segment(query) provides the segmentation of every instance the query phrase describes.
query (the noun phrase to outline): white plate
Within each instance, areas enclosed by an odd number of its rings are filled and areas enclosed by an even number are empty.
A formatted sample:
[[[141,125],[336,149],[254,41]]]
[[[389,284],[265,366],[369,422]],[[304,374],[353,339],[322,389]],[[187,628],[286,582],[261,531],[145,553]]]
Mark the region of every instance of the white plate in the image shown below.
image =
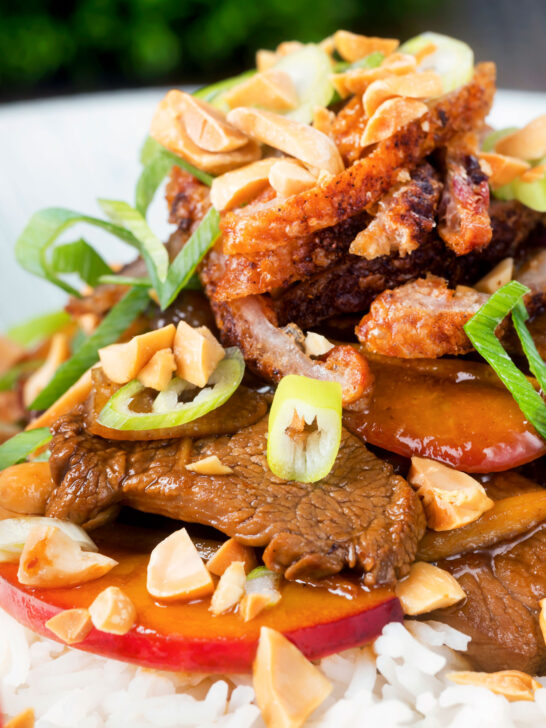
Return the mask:
[[[97,94],[0,106],[0,330],[39,312],[44,312],[60,306],[66,297],[52,286],[22,271],[14,261],[13,248],[16,238],[33,212],[43,207],[60,206],[95,215],[101,215],[95,201],[97,196],[132,201],[139,168],[138,154],[156,104],[165,92],[161,89]],[[546,94],[511,91],[499,91],[490,120],[493,126],[521,125],[546,110]],[[98,242],[110,261],[127,259],[132,253],[108,236],[104,236],[93,229],[81,227],[72,229],[66,239],[76,239],[81,235]],[[168,233],[165,205],[158,199],[151,212],[152,228],[162,236]]]

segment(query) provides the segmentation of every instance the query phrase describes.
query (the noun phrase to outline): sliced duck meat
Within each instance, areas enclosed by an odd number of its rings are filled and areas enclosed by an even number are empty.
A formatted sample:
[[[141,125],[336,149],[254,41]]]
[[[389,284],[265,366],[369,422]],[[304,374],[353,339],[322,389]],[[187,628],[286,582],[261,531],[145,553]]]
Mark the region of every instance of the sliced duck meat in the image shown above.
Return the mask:
[[[477,157],[467,151],[463,142],[447,146],[445,157],[445,180],[440,207],[440,213],[438,229],[439,234],[449,248],[460,256],[482,248],[489,244],[493,235],[489,213],[489,190],[488,177],[481,169]]]
[[[490,297],[471,288],[459,286],[454,290],[448,288],[447,281],[434,275],[416,280],[394,289],[385,291],[376,298],[356,329],[359,340],[373,353],[400,358],[438,358],[445,355],[460,355],[472,351],[472,345],[462,328]]]
[[[47,505],[47,515],[84,523],[113,503],[124,503],[141,510],[214,527],[243,544],[265,548],[263,559],[266,565],[289,579],[322,577],[350,568],[362,572],[365,585],[388,584],[407,573],[425,526],[422,508],[413,490],[403,478],[394,474],[391,466],[372,455],[358,439],[344,430],[339,453],[333,468],[326,478],[314,484],[281,481],[267,467],[267,418],[231,437],[197,440],[189,449],[186,440],[138,443],[112,443],[92,435],[85,428],[84,411],[81,407],[55,423],[51,445],[51,472],[56,485]],[[201,475],[185,469],[185,464],[215,454],[233,473],[226,475]]]
[[[341,173],[328,179],[309,190],[292,196],[283,201],[274,199],[248,211],[244,208],[224,213],[221,225],[224,235],[224,252],[228,254],[240,253],[244,254],[277,247],[291,238],[300,238],[336,224],[355,215],[375,204],[397,181],[399,173],[405,169],[411,169],[436,148],[446,145],[455,136],[466,132],[478,125],[487,114],[491,105],[495,86],[495,70],[493,64],[479,64],[469,84],[443,97],[432,105],[424,116],[402,128],[392,136],[374,146],[371,152]]]

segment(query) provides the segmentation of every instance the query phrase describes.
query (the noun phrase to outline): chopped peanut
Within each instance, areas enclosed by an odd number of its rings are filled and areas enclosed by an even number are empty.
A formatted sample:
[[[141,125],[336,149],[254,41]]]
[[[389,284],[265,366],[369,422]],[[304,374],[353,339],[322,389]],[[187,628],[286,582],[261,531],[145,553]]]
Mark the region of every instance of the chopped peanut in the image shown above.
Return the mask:
[[[263,49],[259,49],[256,53],[256,67],[259,72],[263,72],[268,70],[274,66],[278,62],[279,58],[276,52],[274,51]]]
[[[242,147],[250,141],[247,136],[227,122],[223,113],[208,103],[185,92],[179,92],[178,99],[179,106],[182,112],[182,121],[191,140],[200,148],[209,152],[229,152]]]
[[[231,563],[235,561],[240,561],[244,563],[246,574],[255,568],[257,564],[255,553],[253,548],[240,544],[235,539],[231,538],[222,544],[222,545],[210,559],[207,563],[207,569],[214,575],[221,576]]]
[[[47,356],[43,365],[28,378],[23,387],[23,400],[26,407],[29,407],[39,394],[48,384],[61,364],[69,358],[70,354],[70,345],[67,335],[63,333],[58,333],[52,337]]]
[[[222,575],[213,594],[209,610],[214,616],[224,613],[239,603],[243,596],[246,579],[245,566],[244,562],[240,561],[235,561],[229,565]]]
[[[332,83],[342,98],[344,98],[352,94],[363,94],[371,83],[377,80],[390,78],[394,75],[403,75],[415,71],[417,66],[415,56],[408,54],[398,53],[394,53],[385,59],[380,66],[371,69],[361,68],[350,69],[341,73],[332,75],[331,78]]]
[[[507,283],[512,280],[514,271],[514,258],[508,257],[498,263],[492,270],[476,283],[474,287],[479,291],[485,293],[492,294],[497,290]]]
[[[270,109],[274,111],[284,111],[292,109],[298,105],[299,101],[295,86],[291,78],[286,72],[276,69],[270,69],[256,74],[224,93],[223,99],[231,109],[241,106],[258,106]]]
[[[173,374],[176,370],[176,364],[173,352],[169,347],[156,352],[145,366],[138,372],[137,379],[145,386],[160,391],[164,390],[171,380]]]
[[[20,713],[16,716],[4,724],[4,728],[34,728],[35,724],[35,714],[33,708],[28,708]]]
[[[519,179],[523,182],[527,183],[531,183],[539,180],[543,178],[546,174],[546,164],[540,164],[532,167],[520,175]]]
[[[321,356],[329,352],[335,346],[326,337],[314,332],[308,332],[305,338],[305,352],[308,356],[317,357]]]
[[[510,702],[519,701],[534,701],[536,690],[543,688],[540,683],[528,674],[517,670],[506,670],[492,673],[461,671],[448,673],[447,678],[453,682],[462,685],[468,685],[487,688],[494,693],[503,696]]]
[[[491,187],[496,188],[508,184],[525,172],[530,169],[530,164],[518,158],[503,155],[493,152],[480,152],[479,155],[480,166],[485,169],[488,176]]]
[[[390,98],[397,97],[405,97],[421,99],[433,98],[442,94],[443,88],[442,78],[438,73],[431,71],[425,71],[397,76],[375,81],[368,86],[363,96],[363,103],[366,114],[371,117],[383,102]]]
[[[525,160],[535,160],[546,156],[546,114],[543,114],[530,122],[521,129],[500,139],[495,146],[495,151],[501,154],[515,157]]]
[[[200,388],[204,387],[219,363],[225,356],[225,350],[206,326],[196,328],[192,327],[182,320],[177,326],[173,346],[178,375],[181,378]]]
[[[46,622],[45,626],[60,639],[67,644],[75,644],[84,640],[92,629],[92,622],[88,609],[69,609],[58,613]]]
[[[110,586],[103,590],[95,599],[89,608],[89,613],[94,627],[103,632],[119,635],[124,635],[132,629],[136,622],[136,610],[134,605],[130,598],[118,587],[114,586]]]
[[[416,562],[411,566],[409,575],[397,584],[395,591],[403,610],[406,615],[416,615],[447,607],[457,603],[466,597],[465,593],[452,575],[446,571],[426,562]]]
[[[49,462],[39,462],[20,463],[9,467],[0,472],[0,506],[15,514],[34,515],[44,515],[47,501],[54,488],[54,484],[51,475]]]
[[[77,585],[101,577],[117,565],[116,561],[98,553],[83,551],[81,545],[72,539],[57,527],[46,525],[38,525],[33,527],[28,536],[21,555],[18,572],[18,579],[21,584],[49,588]]]
[[[118,344],[113,344],[99,350],[99,356],[104,373],[112,382],[123,384],[135,378],[156,352],[162,349],[172,348],[176,331],[173,323],[162,328],[135,336],[129,342]]]
[[[383,103],[369,120],[366,125],[361,141],[362,146],[366,146],[379,142],[392,136],[401,128],[424,115],[428,111],[428,107],[423,102],[413,99],[397,97],[388,100]]]
[[[470,476],[433,460],[417,457],[412,457],[412,464],[407,480],[417,489],[417,494],[422,500],[427,519],[428,527],[436,531],[443,531],[455,529],[477,520],[483,513],[493,507],[494,503],[487,495],[482,485],[476,480]]]
[[[324,134],[329,135],[332,131],[333,123],[335,119],[335,113],[322,106],[316,106],[313,111],[313,121],[312,123],[313,127]]]
[[[147,570],[147,590],[154,597],[164,600],[190,600],[206,596],[212,593],[214,589],[214,584],[211,577],[187,531],[183,528],[173,533],[154,548],[151,554]]]
[[[86,400],[92,388],[92,368],[90,368],[48,409],[28,425],[26,429],[29,430],[41,427],[49,427],[60,417],[68,412]]]
[[[25,357],[26,353],[25,349],[21,346],[7,337],[0,335],[0,376],[4,374],[23,358]]]
[[[203,171],[218,175],[259,159],[261,155],[261,148],[255,141],[250,140],[243,146],[228,152],[210,152],[201,148],[192,140],[187,131],[184,122],[184,102],[181,91],[171,90],[160,103],[152,120],[150,131],[151,136],[158,142],[175,154],[182,157]]]
[[[276,192],[282,196],[287,197],[312,188],[317,182],[316,178],[299,164],[297,162],[289,160],[278,160],[272,167],[269,174],[269,182]]]
[[[325,676],[299,651],[297,647],[279,632],[262,626],[256,657],[253,666],[253,682],[256,695],[256,700],[267,728],[300,728],[311,714],[330,694],[332,686]]]
[[[186,469],[200,474],[209,475],[223,475],[232,474],[233,470],[229,467],[222,464],[222,463],[216,455],[211,455],[194,462],[186,464]]]
[[[319,169],[324,169],[334,174],[340,173],[344,168],[343,162],[336,146],[330,138],[308,125],[268,111],[245,107],[240,107],[229,112],[228,120],[246,133],[263,143],[268,145]]]
[[[269,174],[272,167],[278,160],[274,158],[266,158],[219,176],[214,179],[211,186],[210,198],[215,209],[219,211],[228,210],[246,203],[251,200],[269,184]]]
[[[394,52],[399,45],[399,41],[395,39],[369,37],[353,33],[343,30],[339,30],[334,35],[334,43],[337,51],[345,61],[352,63],[374,52],[380,52],[387,56]]]

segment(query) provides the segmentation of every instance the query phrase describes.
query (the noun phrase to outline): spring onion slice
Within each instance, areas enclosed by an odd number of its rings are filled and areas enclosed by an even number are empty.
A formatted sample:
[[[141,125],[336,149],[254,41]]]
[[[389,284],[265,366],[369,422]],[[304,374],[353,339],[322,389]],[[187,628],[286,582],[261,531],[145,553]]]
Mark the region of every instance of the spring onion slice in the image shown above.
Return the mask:
[[[526,325],[529,315],[521,299],[512,310],[512,320],[523,350],[528,361],[530,370],[538,381],[543,393],[546,393],[546,365],[539,353],[528,329]]]
[[[69,294],[79,296],[79,292],[62,279],[48,256],[50,248],[54,245],[58,237],[69,228],[78,223],[86,223],[100,228],[114,235],[139,250],[139,243],[129,231],[106,221],[63,208],[47,208],[35,213],[30,219],[17,241],[15,247],[15,255],[18,262],[24,269],[33,274],[51,282]]]
[[[472,78],[474,67],[474,55],[472,50],[466,43],[448,36],[432,32],[426,32],[407,41],[399,47],[399,51],[403,53],[416,54],[430,44],[435,45],[435,51],[425,56],[419,66],[419,70],[433,70],[441,75],[443,82],[443,92],[447,93],[468,83]]]
[[[124,431],[141,431],[176,427],[192,421],[219,407],[226,402],[237,389],[243,377],[245,365],[241,352],[236,348],[226,349],[226,356],[219,364],[209,379],[206,387],[200,390],[190,402],[178,402],[178,395],[192,386],[188,383],[177,378],[173,379],[168,388],[159,394],[154,402],[152,412],[140,413],[130,408],[135,397],[145,388],[138,380],[131,381],[116,392],[108,401],[98,417],[99,424],[109,428]]]
[[[194,275],[197,267],[205,255],[215,243],[220,234],[219,224],[220,220],[219,213],[211,207],[197,228],[169,267],[166,281],[157,291],[162,310],[168,307],[174,300],[178,294],[190,281]]]
[[[334,68],[335,73],[362,68],[375,68],[381,65],[385,57],[383,53],[376,51],[352,63],[342,61],[337,63]]]
[[[244,81],[256,73],[256,69],[251,69],[237,76],[229,78],[199,89],[194,92],[193,95],[209,103],[212,103],[220,108],[227,109],[225,103],[222,103],[221,98],[222,93],[230,89]]]
[[[321,381],[302,376],[288,375],[281,380],[275,393],[269,417],[267,456],[269,468],[279,478],[301,482],[314,482],[326,477],[334,465],[341,441],[342,393],[340,383]],[[305,432],[305,427],[312,428]]]
[[[7,332],[7,336],[14,341],[22,346],[30,347],[48,338],[59,331],[71,322],[71,316],[64,311],[56,311],[50,313],[42,314],[12,328]]]
[[[245,592],[247,595],[258,594],[266,598],[267,602],[265,606],[270,607],[279,602],[282,596],[279,588],[281,580],[280,575],[264,566],[259,566],[252,570],[247,576],[245,586]]]
[[[516,366],[495,334],[496,328],[511,311],[521,302],[522,296],[529,292],[528,288],[517,281],[511,281],[494,293],[489,299],[465,325],[464,329],[474,347],[490,365],[510,392],[525,416],[531,422],[542,437],[546,439],[546,404],[528,379]],[[515,318],[520,324],[521,313],[519,307]]]
[[[98,280],[98,284],[115,285],[122,285],[132,287],[137,286],[135,287],[151,288],[152,284],[150,279],[145,277],[132,277],[113,274],[111,275],[107,275],[101,276]]]
[[[25,459],[36,450],[48,443],[51,439],[51,434],[49,428],[45,427],[19,433],[0,445],[0,471]]]
[[[141,161],[143,168],[137,183],[135,194],[135,206],[142,216],[145,216],[149,206],[162,182],[174,165],[187,171],[206,185],[210,186],[213,180],[212,176],[200,170],[182,158],[172,153],[152,138],[148,137],[143,146],[141,154]]]
[[[143,312],[150,303],[150,299],[146,289],[138,288],[133,288],[112,308],[90,337],[86,339],[74,355],[60,366],[52,379],[31,405],[30,409],[44,410],[51,406],[68,388],[74,384],[85,371],[98,361],[98,350],[103,347],[116,342],[138,315]]]
[[[82,238],[74,242],[64,244],[53,248],[51,259],[51,266],[57,274],[66,274],[77,273],[83,282],[92,287],[96,285],[101,276],[112,273],[111,269],[97,251]]]
[[[149,227],[144,217],[134,208],[126,202],[116,200],[98,199],[99,204],[104,212],[113,222],[129,231],[139,243],[139,249],[145,261],[147,269],[153,284],[156,289],[165,281],[169,264],[168,254],[165,246]]]

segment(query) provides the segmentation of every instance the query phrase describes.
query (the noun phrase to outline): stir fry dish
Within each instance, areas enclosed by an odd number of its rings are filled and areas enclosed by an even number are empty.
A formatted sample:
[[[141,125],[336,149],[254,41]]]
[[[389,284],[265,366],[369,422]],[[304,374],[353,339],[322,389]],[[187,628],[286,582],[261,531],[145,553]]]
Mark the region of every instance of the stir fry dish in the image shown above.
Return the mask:
[[[42,209],[31,218],[15,246],[22,267],[67,292],[66,308],[15,327],[1,339],[0,606],[36,632],[81,649],[159,669],[219,673],[253,672],[257,700],[267,726],[300,726],[330,692],[330,682],[310,661],[377,638],[388,622],[432,617],[470,636],[468,672],[455,673],[452,680],[509,694],[513,680],[528,681],[546,672],[546,402],[546,114],[520,128],[492,129],[486,121],[495,95],[495,64],[478,63],[466,43],[430,32],[403,42],[340,31],[318,44],[287,43],[257,53],[255,69],[193,93],[170,89],[153,114],[133,203],[100,198],[103,219],[61,208]],[[106,260],[85,237],[67,242],[65,232],[82,223],[89,238],[97,226],[134,249],[133,262],[120,266]],[[169,221],[175,228],[165,245],[147,224],[148,207],[164,181]],[[288,679],[295,685],[296,700],[282,691]]]

